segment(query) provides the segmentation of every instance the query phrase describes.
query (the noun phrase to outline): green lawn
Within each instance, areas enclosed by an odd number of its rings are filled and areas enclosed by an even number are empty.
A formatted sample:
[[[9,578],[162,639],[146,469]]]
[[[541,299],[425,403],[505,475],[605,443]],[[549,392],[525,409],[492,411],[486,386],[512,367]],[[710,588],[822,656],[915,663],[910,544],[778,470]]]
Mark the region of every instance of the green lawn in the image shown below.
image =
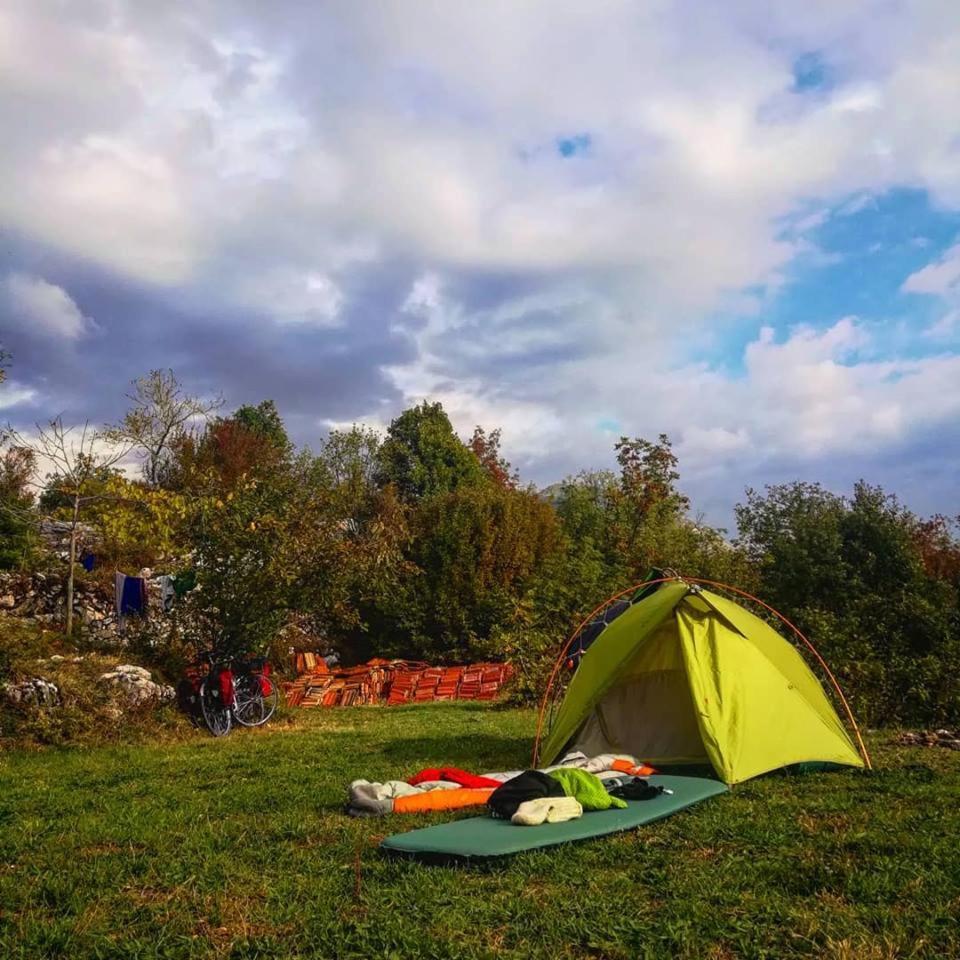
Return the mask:
[[[794,957],[960,957],[960,752],[887,748],[885,735],[871,738],[880,772],[766,777],[637,832],[523,855],[486,867],[429,867],[383,857],[376,844],[388,832],[424,825],[430,818],[351,820],[340,811],[351,778],[385,779],[444,762],[478,770],[521,766],[528,760],[533,714],[466,704],[300,711],[264,731],[239,732],[220,742],[199,734],[181,743],[0,755],[0,958],[363,957]]]

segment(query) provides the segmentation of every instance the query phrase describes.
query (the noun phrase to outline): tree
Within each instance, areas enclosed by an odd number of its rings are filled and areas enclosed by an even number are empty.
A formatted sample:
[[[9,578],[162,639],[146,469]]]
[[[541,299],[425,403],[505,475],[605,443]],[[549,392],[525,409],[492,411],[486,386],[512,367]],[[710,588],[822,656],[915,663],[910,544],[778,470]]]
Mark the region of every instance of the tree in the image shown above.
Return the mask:
[[[324,482],[330,486],[338,500],[344,518],[362,522],[368,514],[372,504],[376,503],[379,487],[377,482],[381,441],[375,430],[355,425],[348,430],[332,430],[322,445],[317,456],[318,465],[324,476]]]
[[[380,484],[394,483],[403,499],[409,502],[454,490],[462,486],[477,486],[485,482],[486,476],[476,456],[456,435],[441,403],[424,403],[404,411],[392,421],[380,451],[380,466],[378,480]]]
[[[833,494],[817,484],[795,483],[768,487],[763,495],[748,490],[747,501],[736,508],[741,543],[760,570],[762,596],[811,636],[841,678],[856,707],[870,722],[946,722],[960,715],[960,629],[958,584],[931,565],[935,558],[949,571],[958,546],[940,524],[926,525],[883,490],[860,481],[849,498]]]
[[[747,488],[745,502],[735,506],[739,544],[760,573],[765,598],[779,609],[795,613],[827,603],[840,603],[837,594],[848,575],[844,559],[842,520],[848,506],[843,498],[814,483],[796,482],[767,487],[763,493]]]
[[[34,452],[26,447],[8,446],[4,440],[0,461],[0,568],[14,568],[23,566],[30,556],[35,542],[36,515],[34,511],[34,496],[29,484],[35,472],[36,460]]]
[[[381,625],[383,652],[439,657],[461,662],[466,658],[491,654],[490,641],[496,630],[508,621],[547,557],[558,549],[560,538],[555,514],[550,505],[529,491],[507,489],[490,484],[472,487],[466,486],[422,500],[411,512],[412,538],[406,555],[417,572],[380,601],[386,620]]]
[[[171,445],[170,452],[159,475],[161,485],[168,490],[194,493],[210,489],[231,490],[245,479],[253,477],[266,477],[290,459],[293,447],[289,443],[279,446],[274,442],[274,438],[249,427],[235,417],[216,419],[208,423],[202,432],[196,433],[183,432]]]
[[[960,587],[960,518],[951,518],[938,514],[930,518],[919,522],[914,533],[914,541],[926,573],[932,577]]]
[[[166,460],[169,456],[173,445],[183,434],[191,421],[205,418],[222,405],[222,399],[204,400],[186,394],[172,370],[153,370],[147,375],[132,381],[133,391],[126,396],[134,403],[121,422],[106,431],[106,436],[115,441],[127,445],[139,453],[143,460],[144,476],[149,484],[157,485]]]
[[[266,400],[255,406],[243,405],[230,417],[219,417],[209,422],[199,431],[181,430],[169,447],[169,452],[158,474],[159,484],[170,491],[194,492],[215,487],[230,490],[243,479],[254,476],[265,476],[291,459],[294,449],[273,400]]]
[[[567,478],[554,488],[551,497],[565,533],[574,549],[582,553],[588,552],[596,555],[608,570],[611,582],[621,582],[629,575],[624,557],[617,549],[614,534],[615,518],[620,496],[617,477],[612,471],[583,471],[576,476]]]
[[[101,498],[91,505],[89,516],[98,528],[101,538],[98,551],[105,562],[137,569],[145,566],[152,567],[159,562],[177,556],[182,545],[183,525],[187,515],[186,499],[174,492],[131,479],[114,472],[103,484]]]
[[[477,425],[471,438],[467,445],[477,459],[492,481],[499,486],[507,488],[516,488],[519,482],[519,476],[508,461],[500,453],[501,435],[501,430],[497,428],[487,433],[481,426]]]
[[[344,635],[360,625],[359,602],[375,588],[390,589],[393,567],[401,562],[406,529],[388,494],[379,514],[358,536],[344,523],[331,489],[316,481],[315,460],[303,454],[260,477],[243,477],[230,492],[193,497],[186,527],[196,566],[199,590],[190,595],[200,632],[199,640],[227,652],[265,649],[292,612],[308,615],[327,635]]]
[[[622,493],[637,523],[641,522],[655,506],[663,505],[676,514],[685,513],[689,508],[689,499],[677,490],[676,483],[679,479],[678,460],[672,449],[672,444],[667,434],[660,434],[656,443],[640,438],[622,437],[615,445],[618,463],[621,469],[620,485]]]
[[[283,454],[289,453],[292,449],[292,445],[274,401],[268,398],[256,406],[248,405],[243,405],[234,412],[232,419],[256,436],[260,437],[270,442]]]
[[[37,425],[37,440],[28,442],[14,430],[9,433],[16,446],[30,452],[29,462],[33,471],[45,468],[49,470],[48,483],[65,499],[70,535],[69,540],[65,631],[70,636],[73,626],[73,601],[78,535],[82,519],[88,506],[109,495],[102,491],[103,478],[129,453],[129,447],[119,446],[108,437],[90,428],[89,423],[85,423],[82,428],[65,427],[60,416],[44,426]]]

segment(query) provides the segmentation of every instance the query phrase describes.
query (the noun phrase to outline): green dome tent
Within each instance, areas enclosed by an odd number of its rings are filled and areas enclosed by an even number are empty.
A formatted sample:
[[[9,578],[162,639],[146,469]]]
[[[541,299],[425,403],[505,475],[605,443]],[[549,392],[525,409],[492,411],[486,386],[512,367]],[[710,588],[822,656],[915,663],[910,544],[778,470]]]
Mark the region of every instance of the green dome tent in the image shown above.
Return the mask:
[[[607,752],[626,752],[654,765],[710,764],[722,780],[730,785],[781,767],[807,762],[823,762],[861,767],[865,764],[814,674],[794,647],[764,621],[731,600],[684,580],[670,580],[649,591],[603,628],[580,661],[538,758],[546,764],[573,748],[591,755]]]

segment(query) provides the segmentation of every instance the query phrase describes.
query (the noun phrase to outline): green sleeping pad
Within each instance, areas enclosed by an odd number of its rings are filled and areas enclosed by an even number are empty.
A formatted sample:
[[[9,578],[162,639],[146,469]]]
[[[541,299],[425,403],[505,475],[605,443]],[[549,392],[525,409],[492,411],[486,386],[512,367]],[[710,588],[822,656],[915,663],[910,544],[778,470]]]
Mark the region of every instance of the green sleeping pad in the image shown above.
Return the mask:
[[[629,801],[626,809],[587,812],[580,818],[566,822],[528,827],[487,816],[468,818],[393,835],[383,840],[381,846],[387,851],[428,858],[489,858],[503,856],[537,848],[597,837],[634,828],[669,816],[707,798],[727,791],[727,786],[720,781],[705,778],[663,775],[651,775],[648,780],[674,792],[643,801]]]

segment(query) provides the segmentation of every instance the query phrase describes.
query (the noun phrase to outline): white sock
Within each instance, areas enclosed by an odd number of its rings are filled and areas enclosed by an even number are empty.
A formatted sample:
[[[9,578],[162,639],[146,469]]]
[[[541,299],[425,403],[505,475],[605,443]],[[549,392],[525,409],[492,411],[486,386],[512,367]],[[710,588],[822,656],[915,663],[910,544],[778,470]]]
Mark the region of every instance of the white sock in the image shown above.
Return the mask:
[[[580,817],[584,813],[581,805],[574,797],[541,797],[520,804],[516,812],[511,819],[512,823],[517,825],[534,826],[548,822],[553,823],[562,822]]]

